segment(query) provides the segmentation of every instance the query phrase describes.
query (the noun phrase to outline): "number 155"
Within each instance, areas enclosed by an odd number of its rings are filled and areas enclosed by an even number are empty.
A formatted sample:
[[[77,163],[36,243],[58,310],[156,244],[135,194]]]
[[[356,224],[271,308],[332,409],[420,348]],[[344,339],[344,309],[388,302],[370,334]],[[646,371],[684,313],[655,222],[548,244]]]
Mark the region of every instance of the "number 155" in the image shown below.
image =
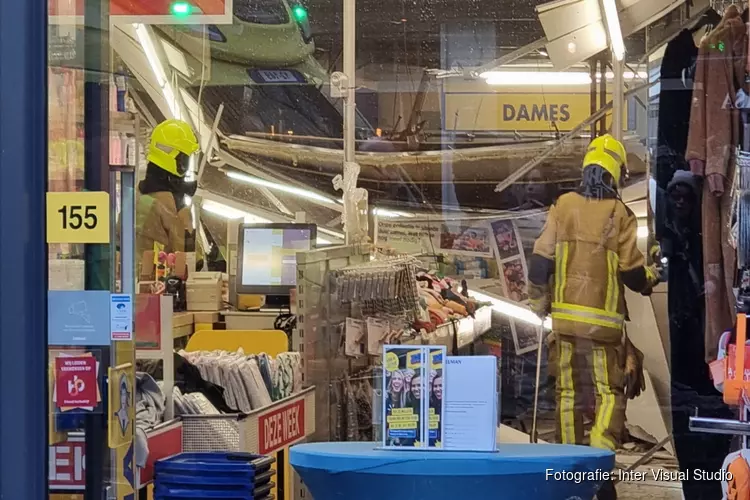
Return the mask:
[[[75,230],[85,228],[90,230],[96,228],[98,223],[98,219],[95,212],[97,207],[93,205],[71,205],[61,207],[58,211],[62,217],[62,228]]]

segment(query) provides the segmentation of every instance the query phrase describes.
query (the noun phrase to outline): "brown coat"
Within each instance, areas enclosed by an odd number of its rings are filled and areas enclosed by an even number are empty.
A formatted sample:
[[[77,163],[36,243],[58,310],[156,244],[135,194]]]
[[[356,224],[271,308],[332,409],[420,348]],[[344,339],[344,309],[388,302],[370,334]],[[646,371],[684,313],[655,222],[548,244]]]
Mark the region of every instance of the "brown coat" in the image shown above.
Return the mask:
[[[702,217],[706,315],[705,328],[705,352],[707,362],[716,358],[719,335],[733,325],[734,305],[732,287],[735,271],[735,252],[729,242],[731,207],[730,187],[734,176],[734,152],[740,138],[740,123],[738,113],[734,106],[736,93],[743,86],[747,49],[747,38],[744,25],[736,8],[728,8],[720,25],[709,34],[700,46],[695,78],[686,157],[695,175],[708,177],[714,175],[720,175],[725,191],[718,195],[710,191],[709,182],[704,182]]]

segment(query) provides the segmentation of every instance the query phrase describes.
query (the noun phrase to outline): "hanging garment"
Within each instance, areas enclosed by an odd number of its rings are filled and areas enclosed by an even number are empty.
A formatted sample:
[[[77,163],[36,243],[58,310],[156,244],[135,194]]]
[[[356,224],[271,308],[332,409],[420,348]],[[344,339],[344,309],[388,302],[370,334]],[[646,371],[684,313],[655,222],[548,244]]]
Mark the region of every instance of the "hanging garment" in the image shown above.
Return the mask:
[[[697,62],[686,157],[694,174],[705,178],[702,205],[702,221],[706,312],[704,345],[706,362],[715,359],[718,336],[733,324],[734,310],[732,285],[735,274],[735,253],[730,243],[731,191],[735,167],[735,149],[739,140],[739,117],[734,105],[737,94],[744,82],[747,47],[745,26],[736,7],[730,5],[718,27],[709,34],[701,44]]]
[[[679,217],[673,201],[663,209],[668,214],[661,241],[663,253],[668,259],[668,311],[669,315],[672,430],[676,456],[681,471],[687,473],[687,479],[681,483],[685,500],[699,500],[705,498],[720,498],[720,484],[716,481],[696,481],[691,472],[695,470],[718,471],[724,456],[728,453],[731,440],[730,436],[692,432],[689,427],[689,418],[697,412],[700,416],[712,418],[733,418],[731,410],[724,404],[722,394],[715,389],[708,366],[705,361],[704,332],[704,310],[701,220],[700,213],[700,190],[691,174],[687,172],[677,171],[668,186],[665,198],[673,199],[676,191],[680,195],[683,209]],[[692,207],[692,212],[685,211],[687,206]]]
[[[149,454],[147,431],[151,429],[162,422],[166,406],[165,396],[156,381],[149,375],[144,373],[138,372],[136,376],[135,415],[135,461],[137,466],[142,468],[146,466],[146,462]]]
[[[688,170],[689,167],[685,159],[689,126],[690,111],[693,89],[693,79],[698,48],[690,31],[685,29],[667,44],[661,65],[656,163],[656,178],[658,186],[665,190],[676,170]]]
[[[258,356],[258,362],[262,378],[269,394],[270,394],[273,400],[273,387],[271,371],[271,363],[272,361],[271,357],[264,353],[263,353]]]
[[[224,398],[224,388],[220,385],[209,382],[200,369],[189,361],[179,353],[174,353],[175,386],[179,388],[181,392],[185,394],[195,392],[202,392],[206,397],[217,409],[223,413],[237,413],[236,407],[227,404]],[[147,373],[157,380],[163,380],[163,364],[161,360],[138,360],[136,370]]]

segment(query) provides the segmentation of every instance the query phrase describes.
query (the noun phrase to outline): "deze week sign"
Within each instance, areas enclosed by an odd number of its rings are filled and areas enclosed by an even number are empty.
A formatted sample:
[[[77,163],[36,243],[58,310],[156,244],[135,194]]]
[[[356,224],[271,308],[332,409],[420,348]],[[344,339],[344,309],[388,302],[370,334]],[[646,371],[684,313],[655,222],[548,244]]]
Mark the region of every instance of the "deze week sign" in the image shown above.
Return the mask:
[[[305,437],[305,402],[304,397],[298,400],[270,411],[258,417],[259,445],[259,454],[264,455],[271,453],[302,439]]]

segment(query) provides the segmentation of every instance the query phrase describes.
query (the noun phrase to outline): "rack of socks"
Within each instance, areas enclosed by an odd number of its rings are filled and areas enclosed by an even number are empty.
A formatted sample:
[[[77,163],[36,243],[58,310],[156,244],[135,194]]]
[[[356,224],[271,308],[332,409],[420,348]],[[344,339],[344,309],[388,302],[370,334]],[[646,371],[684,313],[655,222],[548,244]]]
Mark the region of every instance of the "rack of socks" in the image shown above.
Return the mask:
[[[331,427],[333,435],[336,441],[372,441],[377,440],[374,423],[376,419],[375,417],[380,415],[379,404],[381,394],[378,385],[380,369],[373,366],[358,371],[351,375],[345,375],[333,381],[331,388],[332,393],[331,398],[334,403],[335,410],[333,414]]]

